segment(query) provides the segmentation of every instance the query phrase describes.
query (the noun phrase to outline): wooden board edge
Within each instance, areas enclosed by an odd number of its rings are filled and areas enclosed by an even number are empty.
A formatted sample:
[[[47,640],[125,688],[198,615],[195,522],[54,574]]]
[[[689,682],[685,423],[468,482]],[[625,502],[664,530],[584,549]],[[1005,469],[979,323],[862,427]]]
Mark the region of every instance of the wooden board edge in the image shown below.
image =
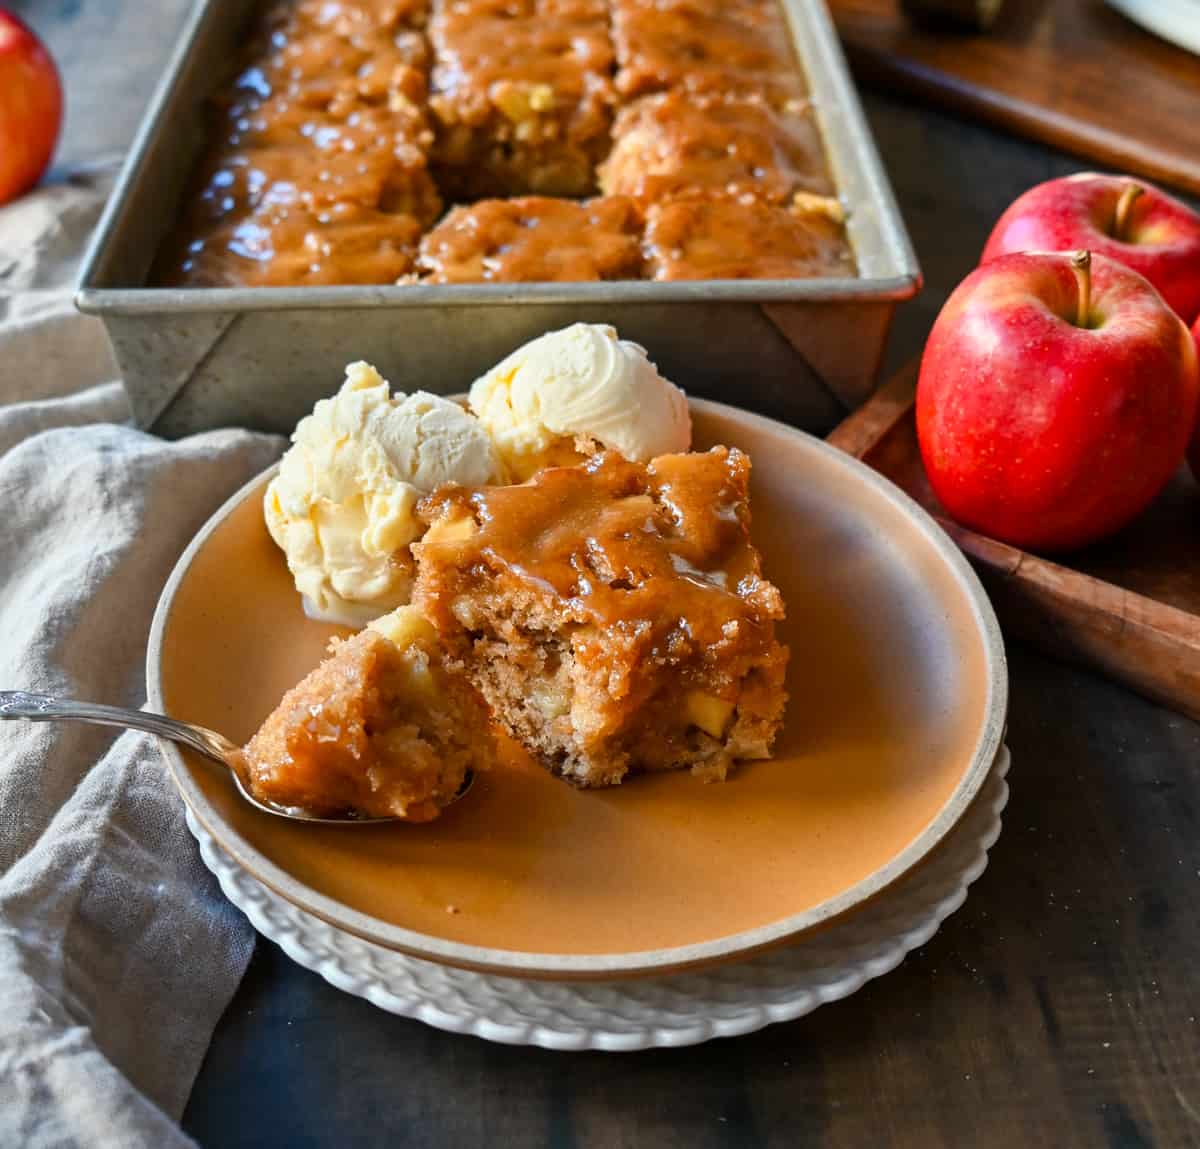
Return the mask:
[[[1044,598],[1080,604],[1089,610],[1120,621],[1121,625],[1177,639],[1200,651],[1200,618],[1185,611],[1085,573],[978,534],[939,516],[937,521],[976,565],[1037,590]]]
[[[933,517],[969,559],[986,586],[1005,630],[1050,654],[1085,667],[1096,669],[1146,696],[1200,720],[1200,617],[1088,574],[974,532],[939,514]],[[894,375],[869,402],[842,422],[826,440],[856,458],[863,459],[912,412],[918,366],[914,361]]]
[[[919,363],[914,360],[889,379],[870,400],[847,417],[826,438],[827,442],[853,457],[861,459],[900,422],[907,416],[915,401],[915,392]]]
[[[973,116],[994,127],[1067,151],[1083,159],[1146,178],[1193,195],[1200,195],[1200,163],[1189,163],[1186,158],[1146,145],[1132,145],[1127,138],[1098,126],[1073,119],[1002,93],[979,89],[951,75],[910,59],[889,56],[853,40],[845,40],[847,54],[855,71],[869,84],[881,85],[924,100],[947,113]]]

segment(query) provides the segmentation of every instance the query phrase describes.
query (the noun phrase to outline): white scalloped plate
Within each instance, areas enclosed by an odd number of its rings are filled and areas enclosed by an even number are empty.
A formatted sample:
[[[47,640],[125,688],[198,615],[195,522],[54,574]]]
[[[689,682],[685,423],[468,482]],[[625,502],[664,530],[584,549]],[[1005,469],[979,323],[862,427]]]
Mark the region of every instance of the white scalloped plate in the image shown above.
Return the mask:
[[[792,1020],[856,991],[867,981],[894,969],[910,951],[926,943],[946,918],[964,903],[968,886],[985,871],[988,851],[998,838],[1008,794],[1009,751],[1002,747],[976,800],[941,846],[922,864],[863,907],[797,943],[768,950],[748,960],[696,972],[615,983],[536,981],[483,974],[412,958],[342,932],[274,894],[225,854],[188,811],[188,824],[199,842],[203,859],[231,901],[241,909],[260,933],[279,944],[292,959],[344,991],[363,997],[384,1010],[454,1033],[472,1034],[491,1041],[561,1050],[632,1051],[655,1047],[676,1047],[753,1032],[771,1023]]]

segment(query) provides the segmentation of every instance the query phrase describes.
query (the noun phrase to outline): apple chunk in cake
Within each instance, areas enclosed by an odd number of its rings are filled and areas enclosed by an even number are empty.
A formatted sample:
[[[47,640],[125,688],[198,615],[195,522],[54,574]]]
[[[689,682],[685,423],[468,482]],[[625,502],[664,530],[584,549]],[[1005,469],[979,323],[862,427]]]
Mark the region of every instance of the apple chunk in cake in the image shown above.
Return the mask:
[[[391,816],[418,822],[432,820],[457,794],[469,770],[488,767],[494,747],[486,705],[458,668],[447,663],[432,627],[414,607],[405,605],[348,640],[333,642],[331,655],[286,695],[243,751],[251,792],[261,800],[325,815]]]
[[[474,489],[447,487],[424,499],[418,511],[431,525],[416,551],[419,566],[414,599],[470,674],[501,725],[547,768],[579,786],[615,785],[629,772],[687,767],[707,779],[722,779],[736,759],[767,758],[782,718],[787,650],[775,638],[775,622],[784,615],[781,594],[761,573],[759,556],[749,540],[748,457],[720,446],[708,452],[662,456],[643,466],[609,451],[581,466],[545,469],[524,485]]]
[[[595,190],[594,168],[608,148],[614,96],[611,75],[613,61],[607,5],[603,0],[435,0],[429,30],[435,56],[429,104],[438,129],[434,155],[438,181],[447,199],[463,201],[509,195],[586,196]]]

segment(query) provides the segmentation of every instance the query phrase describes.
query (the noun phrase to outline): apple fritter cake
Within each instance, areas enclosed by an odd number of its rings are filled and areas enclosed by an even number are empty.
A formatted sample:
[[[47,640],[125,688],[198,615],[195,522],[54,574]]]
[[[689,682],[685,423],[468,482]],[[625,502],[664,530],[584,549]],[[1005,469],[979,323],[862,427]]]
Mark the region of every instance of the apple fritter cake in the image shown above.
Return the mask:
[[[748,456],[721,446],[708,452],[662,456],[643,466],[608,451],[580,466],[546,469],[519,487],[444,488],[423,500],[418,511],[431,525],[415,550],[419,569],[413,597],[453,657],[461,661],[502,727],[548,769],[581,787],[617,784],[630,772],[687,767],[707,780],[723,779],[735,760],[767,758],[782,718],[787,651],[774,634],[784,610],[780,592],[761,573],[759,556],[749,539]]]
[[[788,206],[717,196],[670,200],[649,205],[644,244],[650,278],[658,280],[754,279],[788,279],[818,276],[847,277],[855,275],[855,266],[844,229],[840,206],[835,199],[799,193]]]
[[[486,200],[452,209],[422,240],[417,265],[426,283],[592,281],[637,278],[641,267],[641,218],[634,201],[625,197],[602,197],[581,203],[568,200],[534,196],[503,200]]]
[[[595,166],[607,149],[614,98],[611,77],[613,59],[605,0],[435,0],[429,32],[435,55],[430,105],[439,129],[435,155],[439,184],[450,200],[521,194],[584,196],[595,190]]]
[[[599,172],[601,189],[608,195],[628,195],[652,202],[709,193],[784,203],[798,191],[829,195],[833,190],[824,159],[820,134],[811,109],[806,105],[785,116],[759,96],[698,95],[678,89],[636,100],[619,111],[613,130],[614,146]]]

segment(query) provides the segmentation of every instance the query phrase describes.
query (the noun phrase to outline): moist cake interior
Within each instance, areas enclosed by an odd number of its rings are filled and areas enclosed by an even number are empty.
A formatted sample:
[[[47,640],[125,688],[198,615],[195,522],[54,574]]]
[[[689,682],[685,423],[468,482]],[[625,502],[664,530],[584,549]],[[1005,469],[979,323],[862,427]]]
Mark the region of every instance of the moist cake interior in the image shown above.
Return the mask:
[[[784,609],[779,591],[761,574],[759,556],[749,541],[748,458],[737,450],[714,448],[711,452],[665,456],[641,466],[608,451],[577,467],[545,469],[524,485],[475,489],[444,487],[419,506],[431,528],[414,548],[419,568],[413,599],[484,695],[497,721],[547,768],[579,786],[612,785],[632,771],[688,767],[706,779],[723,779],[736,759],[767,758],[782,718],[787,653],[774,634]]]

